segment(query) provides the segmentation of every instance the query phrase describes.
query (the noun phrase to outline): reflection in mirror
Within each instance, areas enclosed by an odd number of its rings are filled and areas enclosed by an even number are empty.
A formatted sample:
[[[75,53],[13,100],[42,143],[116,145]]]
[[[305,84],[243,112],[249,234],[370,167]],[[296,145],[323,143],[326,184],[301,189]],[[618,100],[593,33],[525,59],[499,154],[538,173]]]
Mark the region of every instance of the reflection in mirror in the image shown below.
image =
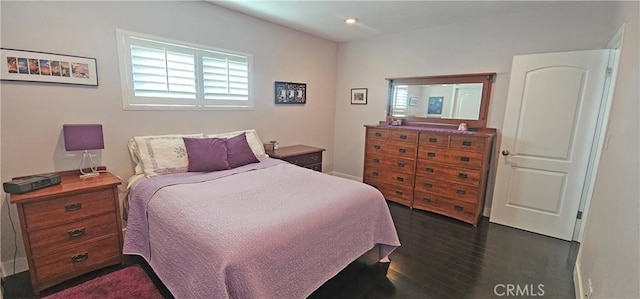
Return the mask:
[[[462,84],[443,84],[421,85],[398,85],[394,86],[393,94],[394,96],[393,116],[398,117],[424,117],[478,120],[482,95],[482,83],[464,83]]]
[[[475,127],[485,127],[491,88],[495,73],[483,73],[481,74],[468,74],[420,77],[393,78],[389,79],[389,99],[387,117],[387,122],[398,118],[403,119],[406,124],[429,124],[433,123],[453,125],[457,125],[463,121]]]

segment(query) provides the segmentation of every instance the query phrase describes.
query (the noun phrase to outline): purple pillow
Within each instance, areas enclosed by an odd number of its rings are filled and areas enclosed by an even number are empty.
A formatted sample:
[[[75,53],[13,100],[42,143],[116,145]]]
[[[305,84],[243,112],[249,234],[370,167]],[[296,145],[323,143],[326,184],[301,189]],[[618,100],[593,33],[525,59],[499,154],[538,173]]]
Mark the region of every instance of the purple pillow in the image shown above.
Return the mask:
[[[241,166],[252,163],[256,163],[260,162],[256,157],[248,143],[246,139],[246,133],[243,133],[234,137],[229,138],[226,140],[227,148],[227,159],[230,167],[233,168]]]
[[[227,160],[227,143],[226,139],[216,138],[183,138],[188,158],[188,172],[206,172],[230,169],[230,166]]]

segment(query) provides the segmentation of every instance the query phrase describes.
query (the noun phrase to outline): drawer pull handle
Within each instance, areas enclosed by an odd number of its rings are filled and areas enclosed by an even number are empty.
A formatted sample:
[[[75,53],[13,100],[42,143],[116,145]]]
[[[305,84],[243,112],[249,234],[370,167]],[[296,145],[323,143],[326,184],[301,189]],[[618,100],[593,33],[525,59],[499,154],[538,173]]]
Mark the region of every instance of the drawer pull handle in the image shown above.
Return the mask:
[[[85,260],[88,259],[88,254],[89,253],[86,252],[82,253],[72,256],[71,259],[73,263],[77,263]]]
[[[456,205],[453,207],[458,211],[463,211],[464,209],[462,206]]]
[[[74,238],[79,237],[85,234],[85,228],[77,228],[79,229],[69,230],[67,233],[70,238]]]
[[[396,177],[396,180],[402,182],[404,181],[404,178],[402,177]]]
[[[374,176],[379,176],[379,173],[375,171],[371,174]]]
[[[437,142],[437,138],[429,138],[428,141],[433,143]]]
[[[427,168],[425,169],[427,173],[428,172],[433,173],[434,171],[434,169],[432,168]]]
[[[469,162],[470,158],[468,157],[461,157],[460,160],[465,162]]]
[[[313,161],[317,161],[319,157],[317,156],[312,156],[310,159]]]
[[[406,149],[402,148],[400,148],[399,151],[401,153],[406,153]]]
[[[431,199],[427,197],[425,197],[424,196],[423,201],[429,203],[427,202],[431,202]]]
[[[463,141],[462,144],[464,146],[471,146],[472,144],[472,142],[470,141]]]
[[[434,152],[428,152],[427,155],[429,157],[435,157],[436,155],[436,153]]]
[[[373,160],[374,163],[378,163],[381,161],[379,159],[375,158]]]
[[[459,173],[458,176],[460,178],[468,178],[468,175],[465,173]]]
[[[427,188],[431,188],[432,186],[432,184],[430,183],[426,183],[423,185]]]
[[[407,135],[400,135],[400,137],[399,135],[400,139],[406,140],[407,139]]]
[[[378,150],[382,147],[379,145],[374,145],[374,148]]]
[[[382,133],[378,132],[376,132],[375,135],[377,137],[381,137],[382,135]]]
[[[399,190],[395,190],[395,194],[398,195],[402,195],[403,193],[403,192]]]
[[[405,167],[405,163],[403,162],[398,162],[397,166],[398,164],[398,167]]]
[[[72,203],[74,204],[69,204],[64,206],[65,212],[68,212],[80,210],[82,207],[82,203]]]
[[[455,191],[457,192],[456,193],[460,194],[464,194],[467,192],[464,190],[459,189]]]

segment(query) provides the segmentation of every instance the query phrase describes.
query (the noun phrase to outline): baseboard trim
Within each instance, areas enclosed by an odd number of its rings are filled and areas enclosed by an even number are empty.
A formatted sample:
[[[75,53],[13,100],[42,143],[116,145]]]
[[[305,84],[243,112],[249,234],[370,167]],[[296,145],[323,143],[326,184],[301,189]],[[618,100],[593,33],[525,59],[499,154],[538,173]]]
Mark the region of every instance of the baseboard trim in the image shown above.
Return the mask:
[[[574,267],[573,277],[575,293],[576,299],[580,299],[584,298],[584,291],[582,283],[582,277],[580,263],[576,261],[575,269]]]
[[[488,217],[490,217],[491,213],[491,207],[484,207],[483,212],[483,216]]]
[[[362,177],[354,176],[342,173],[340,172],[332,171],[327,174],[329,174],[335,176],[344,178],[360,182],[362,182]]]
[[[4,277],[10,276],[17,273],[23,272],[29,270],[28,263],[26,257],[17,257],[15,263],[15,273],[13,273],[13,260],[7,261],[3,261],[0,265]]]

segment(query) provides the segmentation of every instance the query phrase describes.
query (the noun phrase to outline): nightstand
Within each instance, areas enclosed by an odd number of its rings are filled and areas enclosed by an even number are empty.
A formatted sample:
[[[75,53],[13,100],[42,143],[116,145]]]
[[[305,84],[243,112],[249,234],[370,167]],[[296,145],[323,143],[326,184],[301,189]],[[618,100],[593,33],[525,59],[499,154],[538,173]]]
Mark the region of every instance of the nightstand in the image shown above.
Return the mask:
[[[266,152],[270,157],[283,160],[299,166],[322,172],[322,153],[326,149],[302,145],[289,146],[281,147],[276,150]]]
[[[122,182],[110,173],[102,173],[98,176],[83,179],[79,178],[79,171],[58,172],[61,177],[61,184],[22,194],[10,194],[10,202],[17,205],[33,291],[37,295],[43,290],[66,280],[97,269],[122,262],[122,229],[117,186]]]

